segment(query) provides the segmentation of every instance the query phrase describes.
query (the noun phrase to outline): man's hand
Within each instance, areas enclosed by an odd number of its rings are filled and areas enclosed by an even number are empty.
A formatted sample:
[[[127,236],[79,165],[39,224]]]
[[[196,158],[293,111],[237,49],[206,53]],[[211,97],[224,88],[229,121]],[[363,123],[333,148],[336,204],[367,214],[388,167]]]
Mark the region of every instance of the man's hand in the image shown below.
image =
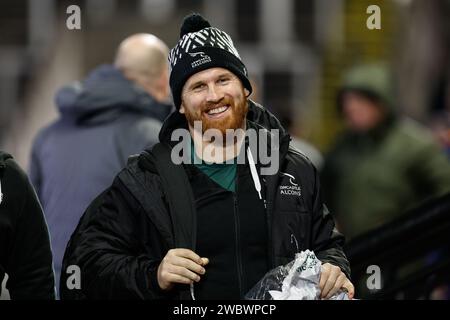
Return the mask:
[[[161,262],[158,268],[157,275],[158,284],[162,290],[170,290],[176,283],[185,284],[191,284],[194,282],[200,282],[200,275],[204,275],[206,271],[204,268],[210,261],[206,258],[202,258],[191,250],[187,249],[170,249]]]
[[[326,263],[321,266],[321,274],[319,286],[321,291],[321,299],[328,299],[336,293],[342,288],[347,289],[349,299],[353,299],[354,295],[354,286],[346,276],[341,270],[340,268],[329,263]]]

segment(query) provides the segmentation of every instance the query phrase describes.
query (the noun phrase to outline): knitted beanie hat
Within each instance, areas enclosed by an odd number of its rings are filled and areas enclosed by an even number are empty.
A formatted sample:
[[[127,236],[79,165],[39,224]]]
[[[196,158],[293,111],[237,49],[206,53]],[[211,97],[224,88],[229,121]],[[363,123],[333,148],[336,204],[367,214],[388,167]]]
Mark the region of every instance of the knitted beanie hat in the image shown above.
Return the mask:
[[[233,73],[241,80],[244,87],[251,93],[252,89],[248,76],[247,70],[233,44],[233,41],[227,33],[211,26],[201,15],[194,13],[184,18],[180,33],[180,39],[174,48],[172,48],[169,54],[170,72],[170,85],[174,103],[176,108],[179,109],[181,104],[181,92],[184,85],[190,76],[196,73],[210,68],[219,67],[227,69]]]

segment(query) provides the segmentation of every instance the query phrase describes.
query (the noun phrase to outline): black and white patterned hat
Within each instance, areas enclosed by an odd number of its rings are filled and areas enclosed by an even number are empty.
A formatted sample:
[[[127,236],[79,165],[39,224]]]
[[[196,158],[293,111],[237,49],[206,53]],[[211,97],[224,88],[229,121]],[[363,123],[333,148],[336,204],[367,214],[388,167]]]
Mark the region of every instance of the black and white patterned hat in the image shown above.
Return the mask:
[[[251,92],[252,88],[248,78],[247,70],[245,66],[242,62],[230,36],[225,32],[211,26],[203,17],[198,14],[191,14],[184,19],[180,32],[180,39],[176,45],[169,53],[170,73],[170,85],[175,106],[178,110],[181,104],[181,92],[184,85],[188,78],[197,72],[216,67],[226,68],[235,74],[241,80],[244,87]]]

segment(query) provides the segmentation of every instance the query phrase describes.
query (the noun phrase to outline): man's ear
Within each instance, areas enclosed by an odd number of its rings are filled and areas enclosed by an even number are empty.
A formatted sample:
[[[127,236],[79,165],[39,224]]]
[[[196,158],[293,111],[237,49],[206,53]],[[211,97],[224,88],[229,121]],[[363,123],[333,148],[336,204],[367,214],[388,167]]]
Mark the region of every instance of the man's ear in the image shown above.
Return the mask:
[[[183,104],[180,105],[179,113],[184,114],[185,114],[185,109]]]
[[[250,95],[251,94],[249,90],[245,88],[244,89],[244,93],[246,98],[248,98]]]

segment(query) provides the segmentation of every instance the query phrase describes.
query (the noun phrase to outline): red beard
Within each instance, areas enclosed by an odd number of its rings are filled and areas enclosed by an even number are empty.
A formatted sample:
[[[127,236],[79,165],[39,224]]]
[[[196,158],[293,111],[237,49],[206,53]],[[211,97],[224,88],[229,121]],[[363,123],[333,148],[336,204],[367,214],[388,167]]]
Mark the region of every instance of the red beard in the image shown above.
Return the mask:
[[[235,130],[241,128],[245,129],[244,123],[248,108],[248,104],[245,98],[240,102],[236,103],[235,100],[227,96],[226,96],[218,103],[206,103],[199,108],[191,112],[191,111],[186,108],[184,112],[190,127],[194,128],[194,121],[202,121],[202,134],[209,129],[219,129],[225,139],[226,136],[226,130],[229,129]],[[215,120],[210,118],[204,113],[214,108],[220,107],[229,105],[231,110],[225,111],[229,114],[224,118]]]

